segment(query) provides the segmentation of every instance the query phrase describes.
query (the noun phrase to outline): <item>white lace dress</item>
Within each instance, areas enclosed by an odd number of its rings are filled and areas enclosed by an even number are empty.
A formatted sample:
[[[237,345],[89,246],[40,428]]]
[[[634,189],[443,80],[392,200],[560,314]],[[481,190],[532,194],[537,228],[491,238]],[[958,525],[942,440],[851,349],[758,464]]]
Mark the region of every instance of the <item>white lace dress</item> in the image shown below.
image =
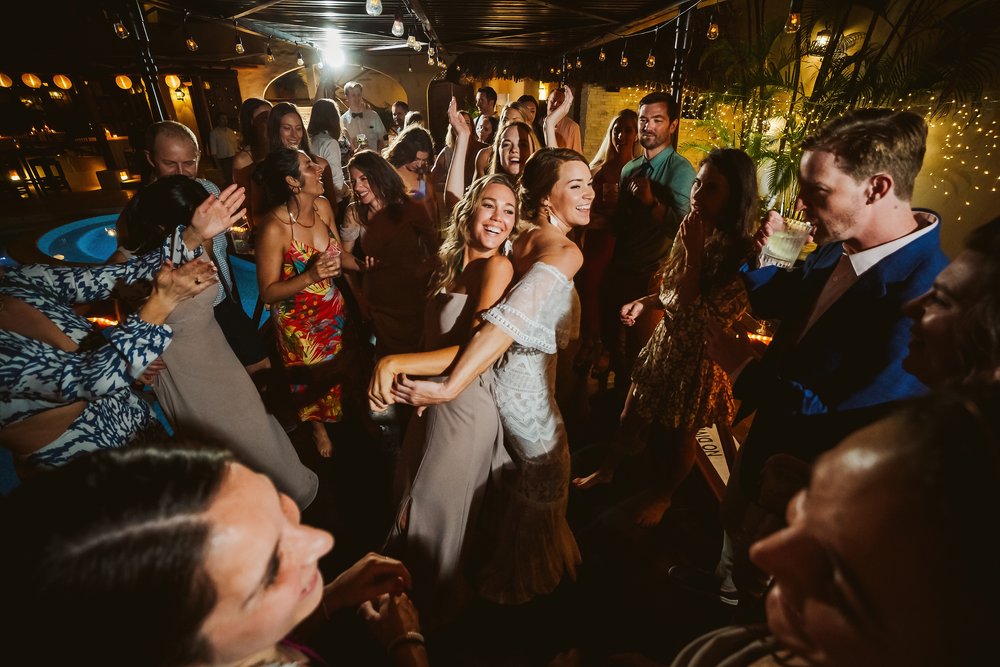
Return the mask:
[[[497,473],[499,492],[487,495],[484,513],[492,534],[480,576],[480,593],[487,599],[504,604],[518,604],[554,590],[566,572],[573,578],[580,559],[578,547],[566,520],[570,459],[566,430],[554,397],[557,350],[578,334],[580,303],[572,282],[550,265],[536,262],[500,303],[482,316],[514,338],[515,342],[495,367],[495,395],[511,462]]]

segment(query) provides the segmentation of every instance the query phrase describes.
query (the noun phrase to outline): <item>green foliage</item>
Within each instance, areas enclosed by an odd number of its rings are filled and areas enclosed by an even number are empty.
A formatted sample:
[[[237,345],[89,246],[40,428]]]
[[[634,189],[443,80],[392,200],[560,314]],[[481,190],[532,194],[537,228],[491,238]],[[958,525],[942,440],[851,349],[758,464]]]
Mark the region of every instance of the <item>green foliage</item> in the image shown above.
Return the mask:
[[[710,136],[706,142],[687,142],[684,147],[707,151],[716,146],[742,148],[756,161],[769,205],[791,208],[797,187],[798,147],[803,139],[831,118],[858,107],[912,108],[933,117],[951,112],[964,105],[975,106],[986,91],[1000,85],[1000,10],[995,0],[807,0],[803,10],[804,28],[793,36],[783,33],[783,19],[747,31],[750,37],[735,30],[724,34],[705,51],[699,64],[702,72],[711,72],[713,80],[698,100],[706,104],[698,124]],[[823,48],[807,42],[817,21],[826,25],[835,35]],[[867,29],[845,33],[845,25],[861,16],[867,23]],[[746,0],[745,12],[761,14],[758,0]]]

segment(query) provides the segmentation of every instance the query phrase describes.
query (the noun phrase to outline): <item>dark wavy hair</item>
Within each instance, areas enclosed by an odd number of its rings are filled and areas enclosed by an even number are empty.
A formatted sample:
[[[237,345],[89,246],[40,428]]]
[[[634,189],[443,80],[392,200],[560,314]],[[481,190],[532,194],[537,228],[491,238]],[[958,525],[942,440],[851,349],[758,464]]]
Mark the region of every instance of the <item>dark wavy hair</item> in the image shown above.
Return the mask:
[[[543,207],[541,201],[548,196],[559,179],[559,171],[565,162],[579,161],[589,168],[586,160],[582,155],[571,149],[546,147],[535,151],[523,165],[519,183],[518,194],[522,219],[534,224],[541,214]]]
[[[138,192],[131,203],[131,215],[123,217],[124,235],[127,240],[127,249],[136,254],[144,254],[160,246],[167,235],[171,233],[179,225],[189,225],[195,211],[207,198],[209,194],[202,185],[193,179],[182,175],[175,175],[159,179]]]
[[[326,132],[335,140],[339,140],[341,133],[341,113],[334,99],[322,98],[313,103],[308,126],[308,133],[311,137],[321,132]]]
[[[426,152],[431,160],[434,154],[433,140],[427,130],[417,125],[408,125],[400,132],[383,154],[390,164],[394,167],[400,167],[414,161],[418,152]]]
[[[262,187],[264,194],[264,211],[269,211],[279,206],[285,205],[293,198],[295,193],[286,181],[286,176],[292,176],[301,183],[301,172],[299,162],[300,151],[292,148],[281,147],[271,151],[263,161],[257,165],[253,172],[253,181]]]
[[[269,151],[274,151],[280,148],[284,148],[280,136],[280,128],[282,119],[287,115],[292,114],[298,117],[300,122],[302,122],[301,116],[297,108],[292,103],[286,102],[281,102],[274,106],[271,111],[268,119],[267,132]],[[302,139],[298,147],[311,157],[314,157],[311,147],[309,135],[303,122],[303,132]]]
[[[711,166],[722,174],[728,185],[729,195],[715,230],[706,240],[706,257],[702,260],[701,287],[703,291],[727,281],[738,272],[738,267],[749,251],[752,237],[758,225],[760,207],[755,165],[750,157],[742,150],[730,148],[715,148],[701,161],[700,166]],[[677,241],[657,272],[658,280],[668,282],[679,281],[686,258],[681,249],[681,244]]]
[[[393,208],[405,204],[408,200],[406,188],[401,178],[390,163],[375,151],[369,150],[363,150],[356,153],[348,162],[347,166],[348,170],[355,169],[363,173],[368,179],[369,185],[377,199],[381,200],[385,208]],[[368,207],[357,201],[352,202],[357,207],[362,224],[366,224],[368,220]]]
[[[264,106],[271,108],[272,106],[270,102],[259,98],[248,98],[242,102],[239,113],[239,119],[242,147],[250,149],[254,142],[253,120],[254,114],[258,109]]]
[[[1,626],[5,632],[4,652],[11,664],[175,667],[212,663],[212,646],[201,633],[204,621],[216,605],[217,592],[204,563],[211,528],[204,515],[223,483],[232,456],[221,451],[164,449],[150,450],[97,451],[27,482],[0,503],[0,528],[6,544],[0,551],[0,573],[4,595]]]

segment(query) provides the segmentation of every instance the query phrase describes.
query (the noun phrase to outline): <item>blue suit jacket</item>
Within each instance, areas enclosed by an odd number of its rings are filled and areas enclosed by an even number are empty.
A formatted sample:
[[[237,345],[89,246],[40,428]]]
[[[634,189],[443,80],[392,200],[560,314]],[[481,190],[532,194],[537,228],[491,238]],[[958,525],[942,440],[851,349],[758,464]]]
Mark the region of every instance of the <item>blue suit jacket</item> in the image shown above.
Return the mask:
[[[864,408],[925,393],[925,386],[901,367],[908,350],[911,322],[902,312],[903,304],[927,291],[948,261],[940,248],[940,225],[877,263],[865,273],[798,339],[816,300],[842,255],[842,243],[822,245],[796,271],[783,271],[770,267],[744,273],[754,316],[781,319],[781,324],[762,361],[749,363],[734,385],[734,395],[741,400],[744,411],[756,409],[758,413],[744,446],[742,470],[757,469],[770,454],[780,451],[796,453],[796,441],[823,437],[811,431],[790,433],[787,418]]]

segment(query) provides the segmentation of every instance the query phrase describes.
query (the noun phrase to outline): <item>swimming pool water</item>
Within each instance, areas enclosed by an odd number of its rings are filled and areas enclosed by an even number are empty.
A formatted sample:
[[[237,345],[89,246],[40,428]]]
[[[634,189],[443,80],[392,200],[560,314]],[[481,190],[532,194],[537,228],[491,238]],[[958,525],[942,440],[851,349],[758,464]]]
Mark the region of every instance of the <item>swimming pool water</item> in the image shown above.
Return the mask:
[[[48,256],[70,262],[90,264],[103,264],[118,247],[115,225],[119,214],[110,214],[91,217],[71,222],[51,230],[39,237],[37,244],[38,249]],[[231,262],[242,306],[249,316],[253,315],[258,293],[255,264],[237,257],[231,257]],[[268,312],[265,310],[262,322],[267,320]]]
[[[51,230],[40,236],[36,244],[40,251],[49,256],[71,262],[97,264],[104,263],[117,248],[117,241],[115,226],[118,214],[108,214],[74,221]]]

